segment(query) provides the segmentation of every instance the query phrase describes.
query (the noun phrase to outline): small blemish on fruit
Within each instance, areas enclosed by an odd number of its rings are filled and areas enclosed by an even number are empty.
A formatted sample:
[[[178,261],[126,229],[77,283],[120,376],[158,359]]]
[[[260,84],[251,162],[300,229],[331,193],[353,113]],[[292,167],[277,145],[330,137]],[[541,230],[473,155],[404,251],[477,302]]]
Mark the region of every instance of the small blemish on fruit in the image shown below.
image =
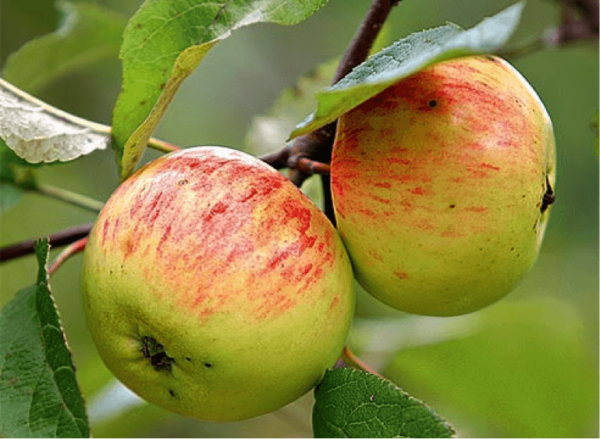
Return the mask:
[[[169,394],[173,397],[175,397],[175,392],[173,390],[169,389]]]
[[[213,365],[211,363],[205,362],[204,365],[207,369],[209,369],[213,367]]]
[[[431,100],[428,102],[428,106],[431,108],[433,108],[437,105],[437,101],[435,100]]]
[[[178,181],[178,185],[182,186],[187,184],[190,182],[186,179],[183,179]]]
[[[189,357],[186,357],[186,359],[189,363],[190,362],[193,360]]]
[[[156,371],[167,370],[165,371],[170,371],[173,363],[175,363],[175,359],[167,355],[162,344],[159,343],[152,337],[145,336],[141,338],[141,351],[144,357],[149,360],[150,363]]]
[[[453,209],[457,206],[455,204],[451,204],[450,206],[449,204],[449,208]]]
[[[515,250],[515,247],[511,247],[511,252]]]

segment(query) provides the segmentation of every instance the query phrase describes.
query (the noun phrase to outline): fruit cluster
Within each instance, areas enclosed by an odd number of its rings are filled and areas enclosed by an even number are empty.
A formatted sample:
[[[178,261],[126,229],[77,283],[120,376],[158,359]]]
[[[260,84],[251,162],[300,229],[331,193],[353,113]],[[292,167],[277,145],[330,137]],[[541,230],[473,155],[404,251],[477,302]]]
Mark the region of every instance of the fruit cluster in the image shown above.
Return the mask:
[[[175,412],[201,419],[222,421],[243,419],[274,411],[310,390],[340,355],[351,324],[354,307],[353,277],[372,295],[401,311],[440,316],[461,314],[478,310],[507,294],[532,265],[539,250],[553,196],[554,172],[554,139],[550,119],[536,93],[514,68],[497,57],[464,57],[436,64],[394,85],[340,117],[331,164],[332,193],[338,229],[291,182],[269,166],[242,152],[220,147],[197,147],[163,156],[139,170],[115,191],[97,219],[86,249],[83,273],[84,306],[90,331],[106,365],[126,385],[146,399]]]

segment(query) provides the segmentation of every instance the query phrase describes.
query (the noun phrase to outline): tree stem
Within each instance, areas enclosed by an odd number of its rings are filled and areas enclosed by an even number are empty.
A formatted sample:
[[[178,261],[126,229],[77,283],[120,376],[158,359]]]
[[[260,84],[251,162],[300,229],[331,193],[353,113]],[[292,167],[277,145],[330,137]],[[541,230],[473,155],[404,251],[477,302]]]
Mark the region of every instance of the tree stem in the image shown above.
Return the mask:
[[[96,213],[100,212],[105,203],[93,199],[83,195],[50,185],[38,183],[35,189],[32,189],[33,192],[59,200]]]
[[[49,243],[52,248],[61,247],[73,243],[73,242],[85,237],[89,234],[93,226],[93,223],[89,223],[67,229],[49,236]],[[28,240],[1,248],[0,249],[0,262],[3,262],[14,259],[34,253],[35,240]]]

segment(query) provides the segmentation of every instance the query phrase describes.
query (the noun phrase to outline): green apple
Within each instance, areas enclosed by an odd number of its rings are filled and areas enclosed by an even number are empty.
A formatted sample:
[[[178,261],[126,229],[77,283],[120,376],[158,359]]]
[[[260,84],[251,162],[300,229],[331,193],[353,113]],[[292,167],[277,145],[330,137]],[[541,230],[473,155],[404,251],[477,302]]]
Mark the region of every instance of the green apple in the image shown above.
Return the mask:
[[[242,152],[219,147],[195,147],[161,157],[139,170],[117,188],[99,215],[86,245],[82,279],[84,306],[88,326],[101,357],[116,377],[140,396],[171,411],[204,420],[227,421],[244,419],[276,410],[310,390],[341,354],[354,309],[353,277],[350,262],[337,232],[322,212],[286,178],[266,164]]]
[[[492,303],[511,291],[536,260],[544,233],[550,205],[554,199],[555,143],[551,121],[541,101],[527,81],[508,63],[494,56],[478,56],[455,59],[433,65],[393,85],[340,118],[331,163],[332,193],[338,228],[349,253],[358,280],[366,290],[382,301],[402,311],[426,315],[449,316],[472,312]]]

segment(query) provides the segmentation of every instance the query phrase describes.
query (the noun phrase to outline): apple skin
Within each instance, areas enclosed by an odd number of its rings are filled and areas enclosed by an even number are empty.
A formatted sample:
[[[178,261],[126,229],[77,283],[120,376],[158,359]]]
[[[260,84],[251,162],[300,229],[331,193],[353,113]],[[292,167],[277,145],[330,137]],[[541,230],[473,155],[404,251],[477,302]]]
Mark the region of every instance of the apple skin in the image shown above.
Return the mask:
[[[338,229],[347,248],[359,283],[376,298],[399,310],[423,315],[450,316],[472,312],[493,303],[511,291],[536,260],[550,210],[542,201],[547,189],[547,178],[551,188],[555,183],[555,143],[551,121],[539,97],[523,77],[505,61],[492,55],[460,58],[435,64],[397,83],[339,118],[331,166],[332,191]]]
[[[309,391],[341,354],[354,310],[353,277],[350,262],[337,232],[321,211],[286,178],[269,166],[244,153],[220,147],[195,147],[164,156],[145,166],[120,185],[103,208],[92,231],[85,251],[82,281],[83,298],[87,324],[102,359],[115,376],[141,397],[169,410],[202,420],[227,421],[244,419],[274,411]]]

